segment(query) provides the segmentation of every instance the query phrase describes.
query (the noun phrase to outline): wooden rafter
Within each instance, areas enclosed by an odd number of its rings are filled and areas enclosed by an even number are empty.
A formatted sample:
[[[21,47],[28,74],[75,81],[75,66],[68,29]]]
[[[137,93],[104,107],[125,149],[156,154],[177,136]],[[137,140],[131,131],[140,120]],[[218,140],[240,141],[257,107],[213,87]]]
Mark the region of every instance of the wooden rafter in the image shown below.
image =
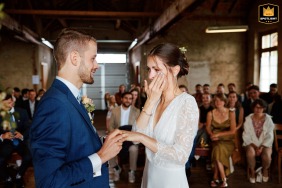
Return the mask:
[[[168,25],[178,16],[187,8],[192,4],[193,4],[195,0],[177,0],[173,2],[173,4],[168,7],[156,21],[152,26],[152,27],[147,28],[147,30],[138,38],[138,42],[135,47],[136,47],[143,44],[151,39],[159,32]]]
[[[66,10],[68,11],[62,10],[29,10],[23,9],[19,10],[13,9],[6,9],[5,12],[9,14],[31,15],[40,15],[59,16],[74,16],[78,17],[83,16],[88,16],[107,17],[117,17],[156,17],[160,15],[160,13],[156,12],[122,12],[94,11],[80,11]]]

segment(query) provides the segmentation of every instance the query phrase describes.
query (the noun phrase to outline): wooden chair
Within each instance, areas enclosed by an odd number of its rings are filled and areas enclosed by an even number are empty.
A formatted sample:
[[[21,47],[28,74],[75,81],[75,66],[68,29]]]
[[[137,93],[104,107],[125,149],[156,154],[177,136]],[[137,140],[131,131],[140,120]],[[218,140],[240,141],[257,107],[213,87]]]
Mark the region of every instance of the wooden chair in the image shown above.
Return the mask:
[[[195,155],[202,156],[210,156],[211,150],[212,149],[208,148],[196,147],[195,151]]]
[[[281,172],[282,166],[281,168],[282,156],[282,124],[275,124],[274,139],[276,152],[277,152],[278,168],[278,178],[280,184],[281,182],[281,174],[282,176]],[[278,130],[279,132],[277,135]]]

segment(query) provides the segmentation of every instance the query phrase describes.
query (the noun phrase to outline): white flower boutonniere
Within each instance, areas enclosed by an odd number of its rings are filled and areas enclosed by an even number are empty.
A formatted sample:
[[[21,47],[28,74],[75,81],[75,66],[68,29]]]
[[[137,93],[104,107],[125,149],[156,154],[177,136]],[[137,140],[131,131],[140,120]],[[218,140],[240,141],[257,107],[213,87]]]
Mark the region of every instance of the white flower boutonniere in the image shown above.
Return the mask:
[[[86,109],[90,118],[91,122],[94,123],[92,116],[92,114],[91,114],[95,109],[95,104],[94,104],[92,99],[88,98],[87,96],[83,96],[82,99],[82,103]]]

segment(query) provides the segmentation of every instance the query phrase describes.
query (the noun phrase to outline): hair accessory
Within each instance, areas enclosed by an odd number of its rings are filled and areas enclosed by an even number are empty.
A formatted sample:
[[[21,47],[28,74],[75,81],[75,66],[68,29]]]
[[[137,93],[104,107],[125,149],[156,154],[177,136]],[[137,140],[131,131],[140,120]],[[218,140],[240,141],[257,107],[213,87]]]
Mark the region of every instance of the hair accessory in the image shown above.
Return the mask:
[[[186,47],[182,46],[184,47],[179,47],[179,49],[181,52],[181,53],[185,55],[185,54],[187,51]]]

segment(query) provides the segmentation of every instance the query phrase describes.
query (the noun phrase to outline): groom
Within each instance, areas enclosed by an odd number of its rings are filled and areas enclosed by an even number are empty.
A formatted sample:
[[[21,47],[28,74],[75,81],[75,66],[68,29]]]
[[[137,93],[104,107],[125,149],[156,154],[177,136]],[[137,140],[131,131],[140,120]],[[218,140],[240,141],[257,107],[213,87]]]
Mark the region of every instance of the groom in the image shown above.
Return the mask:
[[[92,124],[85,108],[79,98],[80,89],[84,83],[89,84],[94,84],[93,76],[98,67],[96,60],[97,52],[97,44],[95,39],[90,36],[71,29],[65,29],[59,34],[54,47],[54,57],[57,64],[58,71],[58,75],[49,89],[44,95],[40,101],[35,112],[30,132],[31,151],[33,159],[36,187],[56,188],[69,187],[73,186],[80,188],[98,187],[100,188],[109,187],[109,179],[107,161],[117,155],[121,149],[123,138],[121,131],[116,130],[107,137],[103,145],[101,143],[95,128]]]

